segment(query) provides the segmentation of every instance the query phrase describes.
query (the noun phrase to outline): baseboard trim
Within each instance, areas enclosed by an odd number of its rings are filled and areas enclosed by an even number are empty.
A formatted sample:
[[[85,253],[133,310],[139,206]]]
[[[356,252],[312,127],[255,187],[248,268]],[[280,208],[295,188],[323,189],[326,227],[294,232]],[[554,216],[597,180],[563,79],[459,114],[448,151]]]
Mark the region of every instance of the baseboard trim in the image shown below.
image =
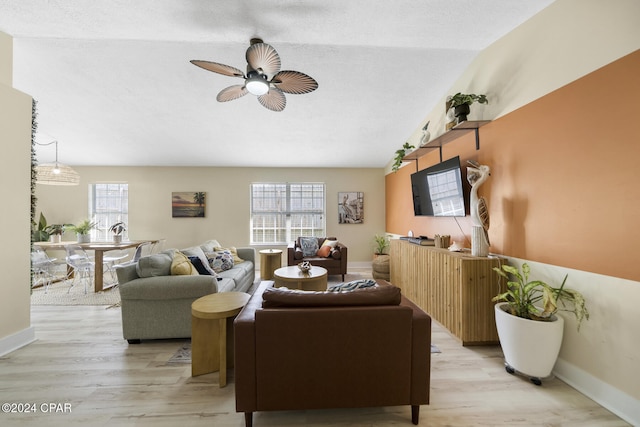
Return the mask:
[[[554,374],[560,379],[569,385],[632,425],[636,425],[640,426],[640,401],[591,375],[587,372],[561,359],[558,359],[554,368]]]
[[[32,327],[28,327],[28,328],[8,336],[4,337],[0,339],[0,356],[4,356],[10,353],[35,341],[36,341],[35,333],[35,329]]]

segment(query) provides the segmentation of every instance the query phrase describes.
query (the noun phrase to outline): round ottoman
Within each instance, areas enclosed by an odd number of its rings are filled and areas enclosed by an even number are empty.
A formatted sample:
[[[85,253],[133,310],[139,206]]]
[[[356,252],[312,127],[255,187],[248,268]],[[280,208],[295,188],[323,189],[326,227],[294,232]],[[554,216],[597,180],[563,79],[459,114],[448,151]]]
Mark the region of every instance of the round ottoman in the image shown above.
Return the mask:
[[[390,279],[390,267],[389,269],[390,255],[379,255],[372,261],[373,277],[375,279],[381,279],[389,281]]]

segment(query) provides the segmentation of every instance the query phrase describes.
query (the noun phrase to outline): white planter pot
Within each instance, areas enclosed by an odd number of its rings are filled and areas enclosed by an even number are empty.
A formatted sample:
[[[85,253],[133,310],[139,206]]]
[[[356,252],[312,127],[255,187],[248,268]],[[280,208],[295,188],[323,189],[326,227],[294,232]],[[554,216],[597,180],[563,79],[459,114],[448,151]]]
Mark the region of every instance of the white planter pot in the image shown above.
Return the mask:
[[[495,314],[497,330],[507,366],[507,371],[512,372],[509,367],[525,375],[530,376],[533,382],[540,385],[539,379],[550,376],[558,356],[562,342],[564,322],[563,318],[559,316],[554,316],[555,320],[550,322],[536,321],[520,318],[505,312],[502,308],[506,303],[495,304]]]
[[[77,234],[77,242],[80,243],[90,243],[90,235],[88,234]]]
[[[54,235],[50,235],[50,242],[53,243],[59,243],[61,242],[61,238],[62,236],[58,234]]]
[[[116,244],[120,244],[122,241],[122,235],[113,235],[113,242]]]

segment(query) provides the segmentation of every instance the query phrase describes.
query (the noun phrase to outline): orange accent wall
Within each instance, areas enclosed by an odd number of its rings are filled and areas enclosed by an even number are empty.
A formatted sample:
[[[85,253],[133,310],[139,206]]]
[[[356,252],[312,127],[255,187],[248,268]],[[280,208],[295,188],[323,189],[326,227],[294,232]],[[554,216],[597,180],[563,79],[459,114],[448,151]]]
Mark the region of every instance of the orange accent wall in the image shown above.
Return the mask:
[[[473,133],[444,146],[443,160],[459,155],[464,167],[467,159],[474,159],[491,167],[491,177],[479,189],[479,194],[487,199],[490,211],[490,250],[494,253],[622,278],[640,281],[640,191],[640,73],[640,49],[480,128],[480,150],[476,151]],[[386,228],[389,233],[405,235],[410,229],[416,235],[448,234],[470,247],[471,218],[434,218],[414,216],[411,198],[410,174],[416,171],[416,165],[410,164],[386,176]],[[422,169],[439,162],[437,149],[419,159],[418,168]]]

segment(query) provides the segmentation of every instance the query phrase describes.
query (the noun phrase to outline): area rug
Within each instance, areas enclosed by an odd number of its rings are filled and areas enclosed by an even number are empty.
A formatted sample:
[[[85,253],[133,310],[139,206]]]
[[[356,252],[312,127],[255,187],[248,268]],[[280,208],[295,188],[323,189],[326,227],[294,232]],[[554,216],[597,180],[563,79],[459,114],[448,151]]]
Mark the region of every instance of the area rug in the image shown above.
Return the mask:
[[[93,289],[92,284],[87,286],[87,294],[84,293],[84,283],[78,282],[70,289],[71,282],[67,281],[61,281],[50,284],[46,293],[44,287],[35,288],[31,294],[31,305],[104,305],[110,307],[117,307],[120,303],[120,294],[117,286],[101,292],[95,293]]]

